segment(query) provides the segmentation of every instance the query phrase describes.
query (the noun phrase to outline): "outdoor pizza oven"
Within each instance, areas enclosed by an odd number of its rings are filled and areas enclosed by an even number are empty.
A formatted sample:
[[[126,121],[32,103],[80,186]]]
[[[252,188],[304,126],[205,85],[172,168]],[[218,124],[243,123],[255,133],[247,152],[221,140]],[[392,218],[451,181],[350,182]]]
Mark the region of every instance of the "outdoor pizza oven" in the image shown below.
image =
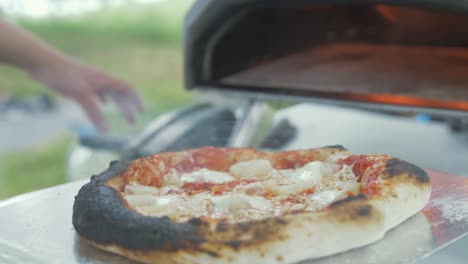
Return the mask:
[[[132,159],[160,152],[208,146],[252,147],[275,150],[342,144],[354,151],[363,153],[374,152],[389,153],[420,165],[456,174],[467,175],[468,136],[468,1],[454,0],[384,0],[376,1],[350,0],[346,1],[290,0],[197,0],[185,18],[184,39],[185,88],[198,91],[199,96],[208,100],[157,116],[141,133],[128,139],[109,142],[109,138],[82,137],[81,142],[86,147],[117,150],[122,158]],[[295,102],[282,108],[271,103],[279,101]]]
[[[397,0],[363,1],[304,1],[258,1],[204,0],[197,1],[186,18],[185,33],[185,81],[187,87],[204,91],[213,91],[258,98],[305,100],[371,108],[437,113],[445,115],[467,116],[468,107],[468,1],[430,0],[405,1]]]

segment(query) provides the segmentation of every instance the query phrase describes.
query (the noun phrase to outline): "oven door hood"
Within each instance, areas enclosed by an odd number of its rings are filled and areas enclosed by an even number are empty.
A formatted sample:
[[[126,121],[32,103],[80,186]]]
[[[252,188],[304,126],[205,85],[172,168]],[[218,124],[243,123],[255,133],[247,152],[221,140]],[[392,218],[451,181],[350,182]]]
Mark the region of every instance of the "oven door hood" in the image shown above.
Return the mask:
[[[324,101],[352,103],[369,103],[378,105],[455,111],[464,114],[468,111],[468,26],[468,1],[457,0],[381,1],[235,1],[205,0],[196,2],[186,17],[184,45],[185,51],[185,79],[187,88],[211,89],[260,95],[290,97],[296,99],[316,99]]]

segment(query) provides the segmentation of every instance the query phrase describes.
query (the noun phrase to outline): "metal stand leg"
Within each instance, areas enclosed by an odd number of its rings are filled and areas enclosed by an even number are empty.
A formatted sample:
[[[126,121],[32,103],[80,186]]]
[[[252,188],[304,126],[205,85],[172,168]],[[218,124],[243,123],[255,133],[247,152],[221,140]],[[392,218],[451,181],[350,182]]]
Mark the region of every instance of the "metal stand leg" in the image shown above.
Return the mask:
[[[246,147],[250,146],[251,141],[257,130],[258,129],[265,112],[267,108],[267,104],[264,102],[252,99],[250,99],[240,108],[240,112],[241,111],[239,120],[234,127],[231,137],[229,141],[228,146],[233,147]]]

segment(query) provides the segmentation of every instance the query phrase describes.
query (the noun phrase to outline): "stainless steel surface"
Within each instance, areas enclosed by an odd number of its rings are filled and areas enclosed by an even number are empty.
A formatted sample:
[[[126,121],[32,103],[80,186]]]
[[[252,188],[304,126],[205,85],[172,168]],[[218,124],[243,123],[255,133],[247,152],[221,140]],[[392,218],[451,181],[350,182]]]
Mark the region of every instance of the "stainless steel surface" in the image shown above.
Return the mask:
[[[457,175],[468,176],[468,133],[452,133],[445,123],[420,123],[413,119],[376,113],[349,108],[345,102],[318,100],[306,98],[311,103],[304,103],[279,111],[275,117],[277,121],[287,117],[297,129],[297,136],[285,148],[289,149],[302,148],[309,148],[318,146],[339,144],[343,145],[355,153],[368,153],[372,152],[387,153],[412,162],[422,167],[438,170]],[[445,111],[439,111],[431,109],[418,109],[421,111],[411,111],[416,109],[378,105],[372,105],[364,104],[380,110],[399,111],[408,111],[408,113],[426,113],[439,115],[443,114],[455,118],[468,118],[467,112]],[[284,95],[278,97],[260,93],[242,93],[230,91],[221,92],[214,90],[210,91],[215,95],[224,95],[229,98],[241,98],[247,96],[261,100],[282,99],[291,101],[294,96]]]
[[[133,263],[122,258],[96,249],[79,239],[74,230],[71,223],[72,207],[74,198],[80,187],[88,180],[84,180],[56,187],[17,197],[0,203],[0,215],[2,230],[0,234],[0,263],[94,263]],[[433,187],[439,196],[435,196],[425,211],[414,216],[387,234],[385,238],[375,244],[331,257],[305,263],[318,263],[413,263],[428,256],[438,249],[458,238],[468,233],[468,212],[454,209],[452,202],[456,199],[467,202],[467,193],[460,193],[456,186],[443,184]],[[440,210],[440,218],[431,218],[431,213]],[[431,172],[432,176],[440,177],[455,178]],[[451,260],[449,255],[444,260]]]
[[[1,202],[0,207],[1,230],[0,235],[0,263],[5,264],[13,263],[17,264],[55,263],[59,264],[70,263],[131,263],[122,258],[99,251],[82,242],[76,235],[71,222],[73,200],[80,187],[89,180],[84,180],[20,196]]]
[[[228,143],[229,146],[234,147],[247,147],[252,143],[252,139],[259,128],[262,120],[266,116],[264,116],[267,109],[267,105],[265,102],[257,100],[249,100],[240,108],[241,112],[239,114],[240,118],[233,130],[231,137]]]
[[[446,123],[429,122],[422,123],[412,118],[394,116],[340,107],[312,104],[300,104],[283,110],[276,115],[277,121],[287,117],[293,125],[297,127],[297,137],[285,148],[289,149],[308,148],[325,145],[341,144],[354,153],[386,153],[414,163],[420,167],[437,170],[456,175],[468,176],[468,133],[455,133],[450,131]]]
[[[204,93],[212,94],[216,95],[221,94],[227,97],[235,99],[244,99],[248,98],[256,100],[266,101],[271,100],[276,101],[310,103],[324,105],[328,105],[348,107],[362,107],[371,110],[386,110],[403,113],[411,112],[416,113],[425,113],[439,115],[443,115],[455,118],[468,118],[468,111],[442,109],[438,109],[427,107],[421,107],[387,104],[383,103],[339,100],[326,98],[303,96],[291,93],[282,92],[274,94],[253,90],[252,89],[239,91],[234,89],[223,88],[203,87]]]
[[[419,124],[400,118],[382,116],[359,111],[312,105],[299,105],[285,110],[278,114],[278,118],[287,116],[298,128],[298,135],[287,148],[305,148],[331,144],[343,144],[355,152],[384,152],[407,159],[427,168],[445,168],[455,174],[468,175],[466,158],[467,142],[450,134],[441,124]],[[74,198],[80,187],[87,181],[80,181],[24,195],[0,202],[0,263],[118,263],[132,263],[120,257],[95,249],[79,239],[73,229],[71,218]],[[423,212],[416,215],[387,234],[384,239],[372,245],[327,258],[306,263],[419,263],[431,263],[432,255],[445,263],[464,263],[467,255],[465,250],[468,246],[468,183],[466,178],[455,177],[430,171],[434,186],[433,198]]]

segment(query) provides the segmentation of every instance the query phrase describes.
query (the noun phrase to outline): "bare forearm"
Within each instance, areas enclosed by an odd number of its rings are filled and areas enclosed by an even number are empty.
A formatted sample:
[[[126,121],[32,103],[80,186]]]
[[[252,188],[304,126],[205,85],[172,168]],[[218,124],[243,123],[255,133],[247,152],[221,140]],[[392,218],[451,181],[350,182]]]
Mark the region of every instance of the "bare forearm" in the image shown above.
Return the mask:
[[[88,65],[82,63],[71,57],[65,56],[59,52],[31,34],[18,27],[0,19],[0,63],[6,63],[20,68],[29,73],[31,77],[47,85],[50,89],[75,100],[80,104],[90,119],[100,130],[105,131],[107,126],[104,116],[99,108],[98,99],[105,101],[106,97],[110,97],[119,106],[129,122],[133,122],[136,112],[144,110],[139,97],[131,87],[123,81],[112,77]]]
[[[18,67],[26,71],[31,72],[37,70],[46,65],[50,67],[51,65],[58,64],[63,60],[63,55],[40,40],[31,34],[16,26],[0,19],[0,63],[3,63]]]

